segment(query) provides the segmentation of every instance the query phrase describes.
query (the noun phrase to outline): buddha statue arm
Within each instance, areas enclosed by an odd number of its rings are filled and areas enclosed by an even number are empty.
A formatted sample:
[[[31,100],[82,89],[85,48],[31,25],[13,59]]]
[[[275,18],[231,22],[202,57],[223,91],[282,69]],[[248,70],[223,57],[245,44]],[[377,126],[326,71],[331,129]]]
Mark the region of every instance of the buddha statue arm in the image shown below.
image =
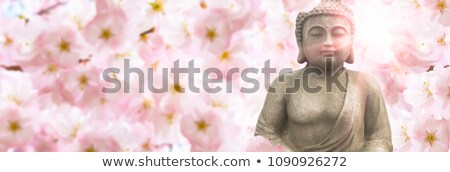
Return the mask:
[[[366,105],[364,123],[365,127],[365,143],[361,151],[381,151],[390,152],[393,150],[392,143],[392,139],[390,125],[385,104],[382,93],[380,89],[376,80],[368,76],[369,79],[367,88],[368,93],[366,101]]]
[[[263,108],[258,119],[255,131],[255,136],[259,135],[264,137],[270,141],[274,145],[280,145],[284,146],[286,145],[282,138],[283,130],[286,124],[286,117],[287,117],[286,113],[285,100],[284,95],[285,97],[285,92],[283,83],[279,82],[277,78],[271,85],[267,94]],[[277,91],[274,94],[273,91]]]

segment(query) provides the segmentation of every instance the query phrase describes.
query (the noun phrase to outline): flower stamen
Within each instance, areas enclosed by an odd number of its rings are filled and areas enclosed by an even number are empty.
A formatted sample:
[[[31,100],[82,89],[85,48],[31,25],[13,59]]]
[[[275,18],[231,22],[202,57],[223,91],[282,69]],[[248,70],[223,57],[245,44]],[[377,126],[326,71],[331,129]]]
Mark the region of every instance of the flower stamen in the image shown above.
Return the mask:
[[[205,120],[201,120],[196,122],[197,130],[203,132],[207,131],[206,130],[209,126],[206,122]]]
[[[9,122],[9,126],[8,129],[13,133],[15,133],[21,130],[22,128],[19,122],[17,121],[11,121],[13,122]]]
[[[425,142],[429,143],[432,147],[433,145],[437,139],[436,135],[437,134],[433,133],[427,131],[427,135],[425,139]]]
[[[439,0],[437,4],[436,5],[436,9],[440,11],[441,14],[443,14],[447,7],[447,0]]]
[[[434,95],[433,94],[429,88],[429,84],[426,82],[422,83],[425,84],[423,86],[423,90],[422,91],[427,94],[427,97]]]

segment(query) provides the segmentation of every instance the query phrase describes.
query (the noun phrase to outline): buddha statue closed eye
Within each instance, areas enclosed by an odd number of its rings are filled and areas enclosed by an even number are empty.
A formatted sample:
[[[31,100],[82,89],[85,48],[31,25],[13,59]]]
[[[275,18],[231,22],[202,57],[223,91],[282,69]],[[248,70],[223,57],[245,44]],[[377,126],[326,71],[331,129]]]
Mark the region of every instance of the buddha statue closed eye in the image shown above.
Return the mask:
[[[260,135],[266,138],[276,145],[281,145],[292,151],[392,151],[391,131],[383,96],[376,80],[369,75],[361,72],[349,70],[343,67],[343,63],[353,63],[354,59],[352,44],[353,36],[355,32],[352,11],[338,0],[323,0],[311,11],[299,14],[296,23],[296,37],[299,49],[298,63],[307,63],[305,68],[282,75],[273,81],[266,97],[264,105],[257,122],[255,135]]]

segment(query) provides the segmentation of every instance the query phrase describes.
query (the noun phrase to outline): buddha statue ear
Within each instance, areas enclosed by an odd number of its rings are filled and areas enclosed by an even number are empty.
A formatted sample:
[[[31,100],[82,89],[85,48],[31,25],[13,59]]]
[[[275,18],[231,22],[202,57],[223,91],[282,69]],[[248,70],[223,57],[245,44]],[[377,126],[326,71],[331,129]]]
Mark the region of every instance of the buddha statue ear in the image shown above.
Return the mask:
[[[353,49],[352,49],[349,56],[346,60],[347,63],[352,64],[354,63],[354,53]]]
[[[297,59],[298,63],[299,63],[301,64],[306,62],[306,58],[303,51],[302,45],[303,44],[299,43],[298,42],[299,52]]]

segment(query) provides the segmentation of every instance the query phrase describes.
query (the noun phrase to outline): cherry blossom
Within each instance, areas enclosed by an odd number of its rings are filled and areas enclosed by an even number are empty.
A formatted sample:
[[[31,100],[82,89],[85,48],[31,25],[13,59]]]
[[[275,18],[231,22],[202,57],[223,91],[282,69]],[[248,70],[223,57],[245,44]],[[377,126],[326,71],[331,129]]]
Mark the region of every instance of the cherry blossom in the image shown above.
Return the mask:
[[[191,151],[215,151],[219,150],[224,138],[224,134],[221,132],[227,132],[220,129],[225,126],[222,123],[223,119],[222,118],[219,111],[211,110],[213,111],[199,112],[197,110],[195,114],[185,116],[182,120],[182,129],[183,135],[185,135],[191,144]]]
[[[414,119],[417,114],[418,116],[418,111],[414,111],[412,112],[405,110],[398,106],[394,106],[396,107],[389,108],[389,113],[393,116],[395,120],[391,122],[392,135],[393,139],[394,148],[397,149],[394,151],[401,151],[399,152],[408,151],[412,151],[414,147],[413,142],[412,144],[411,137],[413,132],[413,128],[414,122],[417,119]]]
[[[126,34],[125,26],[127,21],[127,17],[124,13],[122,9],[111,1],[107,0],[101,0],[96,2],[97,15],[89,22],[84,30],[83,30],[85,38],[89,43],[101,49],[101,48],[108,47],[113,49],[118,48],[123,44]]]
[[[413,144],[415,144],[416,151],[448,151],[449,147],[448,128],[445,121],[441,120],[436,120],[432,118],[422,116],[422,119],[416,121],[416,122],[412,128],[413,133],[411,137]]]
[[[449,22],[450,16],[450,2],[447,0],[421,0],[421,2],[427,9],[431,11],[432,16],[437,19],[438,22],[446,26],[450,26],[450,20]]]
[[[37,49],[38,57],[34,58],[33,61],[43,61],[48,64],[53,62],[56,68],[71,67],[76,65],[83,56],[82,52],[80,51],[84,49],[84,41],[81,36],[77,29],[73,26],[72,27],[68,26],[67,28],[60,27],[56,30],[50,30],[42,32],[38,37],[35,44]]]
[[[435,97],[433,93],[430,89],[430,83],[431,85],[430,79],[432,75],[431,73],[423,73],[425,74],[410,75],[408,76],[407,81],[406,80],[408,86],[404,92],[404,96],[405,96],[407,102],[413,105],[424,107],[430,106],[434,103],[435,99]]]
[[[34,104],[32,97],[36,95],[36,90],[34,90],[33,85],[28,75],[18,72],[0,71],[0,77],[2,78],[2,82],[0,82],[0,96],[1,94],[0,100],[1,104],[11,104],[22,107],[26,107]]]
[[[39,113],[32,109],[26,110],[28,109],[21,109],[21,108],[9,105],[2,105],[0,108],[0,117],[1,121],[0,136],[0,145],[4,145],[9,147],[16,151],[22,151],[27,144],[32,140],[35,132],[35,124],[32,119],[39,115]]]

